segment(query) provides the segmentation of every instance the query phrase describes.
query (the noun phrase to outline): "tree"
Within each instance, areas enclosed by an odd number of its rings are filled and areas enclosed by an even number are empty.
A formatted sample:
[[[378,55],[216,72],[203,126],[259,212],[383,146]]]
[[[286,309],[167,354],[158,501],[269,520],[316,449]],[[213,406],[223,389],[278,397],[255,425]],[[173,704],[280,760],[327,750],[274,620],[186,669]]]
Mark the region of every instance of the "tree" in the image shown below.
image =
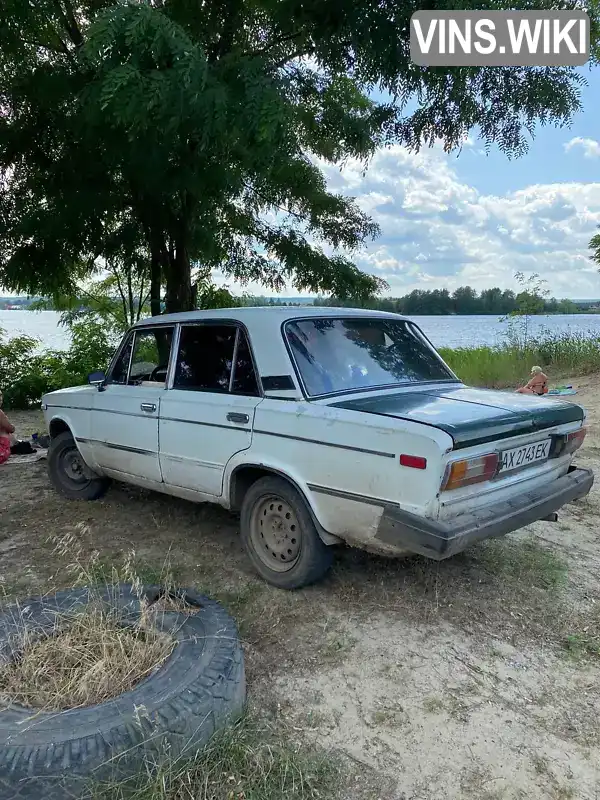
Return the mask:
[[[519,347],[526,348],[530,340],[530,332],[531,316],[544,312],[546,299],[550,293],[546,286],[546,281],[540,278],[539,274],[535,273],[527,277],[521,272],[517,272],[514,277],[523,290],[516,295],[516,309],[507,315],[506,319],[509,323],[508,334],[509,340]]]
[[[499,315],[503,313],[502,304],[502,292],[500,288],[495,287],[487,290],[483,290],[480,295],[481,313],[486,314],[494,314]]]
[[[572,300],[568,299],[563,299],[557,302],[557,313],[561,314],[570,315],[574,314],[579,313],[580,309]]]
[[[592,251],[592,259],[596,264],[600,264],[600,232],[591,239],[589,246]],[[600,269],[598,269],[599,274],[600,273]]]
[[[424,70],[409,61],[409,16],[422,6],[391,1],[355,0],[341,5],[333,0],[212,0],[197,5],[185,0],[148,0],[139,3],[110,0],[6,0],[0,37],[0,280],[12,289],[56,294],[104,264],[109,254],[127,268],[136,253],[143,255],[154,308],[160,307],[160,288],[164,285],[167,311],[186,309],[196,305],[197,279],[216,267],[241,284],[253,280],[277,290],[290,281],[297,289],[364,298],[382,288],[382,280],[359,272],[349,256],[378,231],[353,200],[329,192],[317,161],[339,164],[352,157],[367,163],[376,148],[395,141],[413,149],[441,140],[448,151],[459,148],[466,134],[476,126],[488,147],[495,142],[508,154],[521,155],[537,122],[567,124],[579,106],[580,73],[566,68],[465,68]],[[386,99],[372,100],[372,88],[380,89]],[[566,0],[560,8],[577,7],[577,0]],[[557,7],[546,0],[531,7]]]
[[[478,309],[477,307],[478,303],[477,295],[474,289],[468,285],[463,287],[460,287],[454,292],[453,297],[454,311],[458,314],[472,314],[477,313]]]

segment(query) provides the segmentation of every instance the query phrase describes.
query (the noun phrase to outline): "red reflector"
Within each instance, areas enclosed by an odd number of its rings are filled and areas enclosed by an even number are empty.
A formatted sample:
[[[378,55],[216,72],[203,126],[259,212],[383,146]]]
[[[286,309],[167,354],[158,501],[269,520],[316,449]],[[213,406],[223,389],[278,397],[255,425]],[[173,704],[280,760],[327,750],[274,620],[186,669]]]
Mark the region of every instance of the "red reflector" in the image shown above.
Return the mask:
[[[425,458],[406,454],[400,454],[400,465],[406,467],[423,470],[427,468],[427,461]]]

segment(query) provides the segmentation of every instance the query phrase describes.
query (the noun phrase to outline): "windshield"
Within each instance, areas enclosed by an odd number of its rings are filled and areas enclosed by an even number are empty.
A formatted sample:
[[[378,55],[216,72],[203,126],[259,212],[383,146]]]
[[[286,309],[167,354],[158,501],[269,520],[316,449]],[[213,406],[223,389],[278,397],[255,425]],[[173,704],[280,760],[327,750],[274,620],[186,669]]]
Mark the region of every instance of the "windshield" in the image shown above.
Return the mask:
[[[287,322],[284,330],[308,394],[314,396],[338,392],[409,383],[456,380],[415,326],[406,321],[382,318],[314,318]]]

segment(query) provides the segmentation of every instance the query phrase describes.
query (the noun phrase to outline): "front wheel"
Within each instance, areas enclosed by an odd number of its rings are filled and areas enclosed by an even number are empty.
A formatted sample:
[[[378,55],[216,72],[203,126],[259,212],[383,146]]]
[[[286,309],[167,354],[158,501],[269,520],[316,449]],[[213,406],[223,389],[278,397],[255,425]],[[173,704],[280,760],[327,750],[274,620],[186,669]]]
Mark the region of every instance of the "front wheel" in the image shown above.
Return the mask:
[[[65,431],[51,440],[48,455],[48,470],[51,483],[58,492],[69,499],[80,500],[95,500],[104,495],[108,488],[110,482],[108,478],[99,475],[91,470],[85,463],[70,432]]]
[[[276,477],[265,477],[255,482],[248,490],[243,501],[241,511],[241,536],[246,551],[255,569],[266,581],[280,588],[291,590],[303,587],[320,579],[330,568],[333,558],[331,548],[324,544],[320,537],[304,499],[287,481]]]

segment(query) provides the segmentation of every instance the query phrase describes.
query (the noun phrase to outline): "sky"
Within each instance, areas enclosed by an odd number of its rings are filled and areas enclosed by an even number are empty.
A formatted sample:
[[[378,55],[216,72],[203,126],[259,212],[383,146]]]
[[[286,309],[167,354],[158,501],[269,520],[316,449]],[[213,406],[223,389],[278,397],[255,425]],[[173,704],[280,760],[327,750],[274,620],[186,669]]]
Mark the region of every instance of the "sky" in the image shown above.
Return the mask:
[[[363,270],[384,278],[390,286],[383,294],[397,297],[414,289],[455,288],[466,283],[479,290],[495,286],[517,289],[514,272],[540,273],[553,296],[577,299],[600,298],[600,275],[589,257],[588,245],[600,222],[600,68],[584,71],[589,84],[582,92],[583,110],[575,118],[570,128],[539,127],[526,155],[511,161],[495,147],[487,155],[478,141],[470,137],[459,154],[446,155],[438,146],[413,155],[399,147],[380,151],[372,161],[365,176],[360,165],[351,163],[340,173],[336,167],[325,167],[330,189],[354,196],[362,208],[381,226],[381,236],[353,258]],[[260,287],[248,286],[245,291],[266,294]]]

